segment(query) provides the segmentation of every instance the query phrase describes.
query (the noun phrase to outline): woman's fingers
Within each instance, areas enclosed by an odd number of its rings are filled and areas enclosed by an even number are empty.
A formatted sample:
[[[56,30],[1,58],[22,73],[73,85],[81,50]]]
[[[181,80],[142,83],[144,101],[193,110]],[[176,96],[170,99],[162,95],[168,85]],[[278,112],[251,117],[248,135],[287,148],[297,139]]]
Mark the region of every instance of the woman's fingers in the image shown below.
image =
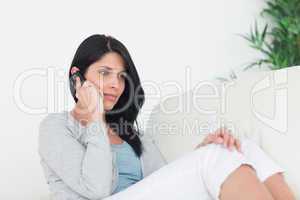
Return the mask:
[[[208,144],[212,143],[213,139],[212,136],[213,138],[213,134],[210,134],[206,136],[201,143],[196,146],[195,149],[200,148],[198,147],[204,146]]]
[[[241,146],[241,144],[239,140],[237,138],[235,141],[236,148],[237,146],[238,151],[242,153]]]
[[[105,98],[104,97],[103,91],[99,88],[98,90],[100,95],[101,95],[101,98]]]
[[[206,145],[212,142],[213,140],[213,136],[214,135],[210,134],[206,136],[203,142],[203,145]]]
[[[230,133],[230,131],[225,128],[227,127],[221,127],[223,128],[219,128],[216,132],[217,136],[217,138],[221,140],[222,138],[223,142],[222,143],[224,146],[225,147],[231,150],[233,149],[236,144],[235,142],[236,140]],[[237,146],[236,147],[237,149]]]
[[[232,150],[233,150],[235,143],[235,138],[234,137],[230,135],[229,144],[229,149]]]
[[[75,82],[75,88],[76,90],[75,95],[78,100],[78,106],[81,108],[85,108],[86,106],[85,101],[85,97],[86,96],[82,95],[82,90],[81,92],[83,85],[82,86],[81,81],[79,77],[77,76],[76,75]]]
[[[213,142],[217,144],[222,144],[224,140],[223,139],[223,138],[218,135],[214,134],[212,134],[213,136]]]
[[[219,144],[223,144],[224,146],[230,150],[232,150],[235,148],[240,152],[242,153],[241,148],[241,144],[239,140],[237,139],[232,135],[230,133],[226,128],[219,128],[218,130],[211,134],[208,134],[204,139],[201,144],[197,145],[196,149],[197,148],[201,146],[204,146],[211,143]]]
[[[75,82],[76,96],[77,99],[78,97],[78,92],[81,86],[80,78],[77,76],[76,75]]]
[[[223,138],[223,145],[226,147],[228,147],[229,136],[225,131],[221,131],[221,135]]]

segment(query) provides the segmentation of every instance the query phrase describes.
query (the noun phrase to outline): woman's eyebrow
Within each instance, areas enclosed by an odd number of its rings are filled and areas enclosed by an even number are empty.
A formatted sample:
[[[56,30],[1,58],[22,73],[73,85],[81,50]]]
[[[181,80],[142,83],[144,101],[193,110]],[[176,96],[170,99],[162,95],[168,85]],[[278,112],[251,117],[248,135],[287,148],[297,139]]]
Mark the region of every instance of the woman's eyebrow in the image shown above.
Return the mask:
[[[108,66],[101,66],[99,67],[104,68],[108,70],[113,71],[113,68],[112,68]],[[125,72],[127,70],[122,70],[119,72]]]

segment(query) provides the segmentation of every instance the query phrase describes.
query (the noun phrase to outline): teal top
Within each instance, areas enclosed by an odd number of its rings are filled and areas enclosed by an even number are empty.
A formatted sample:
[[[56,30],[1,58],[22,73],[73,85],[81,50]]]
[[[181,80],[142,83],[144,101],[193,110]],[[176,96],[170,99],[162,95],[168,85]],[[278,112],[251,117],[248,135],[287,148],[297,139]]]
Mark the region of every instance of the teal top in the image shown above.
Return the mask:
[[[135,153],[131,146],[126,142],[124,141],[123,143],[119,144],[111,144],[112,150],[116,152],[116,162],[118,173],[118,181],[117,186],[113,193],[116,193],[120,191],[125,189],[130,186],[142,179],[143,177],[140,159],[139,158]]]

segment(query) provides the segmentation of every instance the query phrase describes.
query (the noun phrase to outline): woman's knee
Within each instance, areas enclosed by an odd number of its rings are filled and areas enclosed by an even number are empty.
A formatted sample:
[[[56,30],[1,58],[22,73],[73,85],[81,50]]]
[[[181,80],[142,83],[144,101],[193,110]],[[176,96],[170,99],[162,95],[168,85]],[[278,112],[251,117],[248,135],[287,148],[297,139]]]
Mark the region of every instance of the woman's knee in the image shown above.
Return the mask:
[[[233,176],[235,178],[229,178],[229,183],[234,182],[236,187],[229,187],[233,184],[228,184],[227,190],[225,192],[230,189],[234,189],[238,186],[238,182],[243,180],[241,175],[249,175],[246,177],[256,177],[256,171],[254,168],[252,162],[248,161],[246,157],[238,151],[236,150],[231,151],[221,145],[217,144],[210,144],[201,151],[198,152],[203,154],[201,158],[201,172],[203,180],[209,189],[211,194],[216,198],[220,194],[221,186],[228,178],[231,173],[232,175],[234,171],[237,171],[237,175]]]
[[[220,199],[223,200],[241,199],[246,200],[250,199],[263,200],[272,200],[273,198],[272,196],[263,184],[261,183],[256,175],[255,171],[252,166],[247,164],[243,164],[233,172],[229,175],[222,185],[220,193]]]
[[[295,200],[295,196],[292,191],[291,189],[286,182],[282,173],[276,173],[269,177],[263,182],[264,184],[273,196],[277,199],[291,200]]]

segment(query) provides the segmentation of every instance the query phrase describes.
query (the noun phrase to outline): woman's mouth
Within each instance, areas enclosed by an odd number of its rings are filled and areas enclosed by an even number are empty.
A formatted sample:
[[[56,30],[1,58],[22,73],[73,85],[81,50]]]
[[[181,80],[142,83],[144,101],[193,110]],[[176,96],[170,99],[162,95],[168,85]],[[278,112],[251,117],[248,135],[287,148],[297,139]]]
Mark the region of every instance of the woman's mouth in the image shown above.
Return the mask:
[[[111,101],[115,101],[117,97],[116,95],[108,94],[104,93],[104,98],[107,100]]]

